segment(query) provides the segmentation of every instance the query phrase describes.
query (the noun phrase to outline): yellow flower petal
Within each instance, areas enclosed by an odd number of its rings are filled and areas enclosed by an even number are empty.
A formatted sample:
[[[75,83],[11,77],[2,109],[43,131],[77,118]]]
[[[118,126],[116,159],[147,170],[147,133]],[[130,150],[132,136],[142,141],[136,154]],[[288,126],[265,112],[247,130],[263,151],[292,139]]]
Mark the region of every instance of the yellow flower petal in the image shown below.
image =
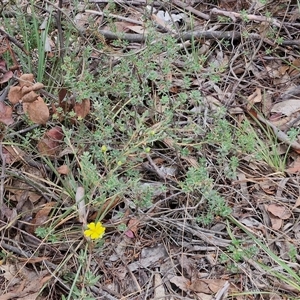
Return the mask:
[[[94,230],[96,226],[94,222],[93,222],[89,224],[88,223],[87,227],[92,230]]]
[[[95,224],[94,222],[91,223],[86,226],[90,229],[88,229],[84,231],[84,235],[87,237],[90,237],[92,239],[98,239],[102,238],[105,232],[105,228],[100,221]]]

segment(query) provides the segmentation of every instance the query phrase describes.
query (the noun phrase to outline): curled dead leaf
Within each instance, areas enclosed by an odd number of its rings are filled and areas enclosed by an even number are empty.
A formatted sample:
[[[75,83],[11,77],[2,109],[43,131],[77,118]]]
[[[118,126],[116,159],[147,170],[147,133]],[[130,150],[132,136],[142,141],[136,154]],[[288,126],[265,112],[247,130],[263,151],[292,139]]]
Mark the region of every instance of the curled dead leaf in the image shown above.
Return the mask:
[[[22,89],[22,94],[23,96],[32,91],[33,91],[33,90],[32,86],[26,87],[28,86],[24,86]]]
[[[33,91],[32,91],[28,93],[23,96],[22,101],[25,102],[30,103],[36,101],[39,96]]]
[[[77,117],[81,117],[83,119],[89,114],[90,110],[90,101],[89,99],[85,99],[80,103],[75,103],[74,110],[75,114],[76,112]]]
[[[35,91],[39,90],[44,88],[44,84],[43,84],[39,82],[36,83],[32,86],[32,90]]]
[[[32,91],[37,91],[44,88],[44,85],[43,84],[38,82],[39,83],[36,83],[30,86],[26,86],[22,87],[22,91],[23,95],[24,95]]]
[[[21,88],[20,86],[13,86],[11,87],[10,88],[10,89],[8,93],[8,100],[9,100],[11,104],[16,104],[20,101],[22,97],[22,93]]]
[[[34,79],[34,75],[32,74],[23,74],[19,79],[19,83],[20,87],[28,86],[26,87],[28,87],[32,86]]]
[[[39,97],[34,102],[28,103],[28,105],[24,106],[23,105],[25,113],[26,111],[31,121],[37,124],[46,124],[47,120],[48,121],[50,114],[49,115],[49,110],[43,99],[40,97]]]

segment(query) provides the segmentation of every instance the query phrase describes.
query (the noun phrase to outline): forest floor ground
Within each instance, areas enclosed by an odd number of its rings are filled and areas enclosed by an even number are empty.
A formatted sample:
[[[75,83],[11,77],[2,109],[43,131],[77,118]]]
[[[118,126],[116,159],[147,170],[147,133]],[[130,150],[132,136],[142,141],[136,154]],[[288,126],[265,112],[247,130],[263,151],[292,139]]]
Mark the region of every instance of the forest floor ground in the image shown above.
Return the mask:
[[[300,131],[300,0],[174,1],[119,0],[57,1],[2,0],[0,6],[0,248],[0,300],[77,299],[137,300],[142,299],[193,299],[210,300],[233,299],[300,299],[299,217],[300,207]]]

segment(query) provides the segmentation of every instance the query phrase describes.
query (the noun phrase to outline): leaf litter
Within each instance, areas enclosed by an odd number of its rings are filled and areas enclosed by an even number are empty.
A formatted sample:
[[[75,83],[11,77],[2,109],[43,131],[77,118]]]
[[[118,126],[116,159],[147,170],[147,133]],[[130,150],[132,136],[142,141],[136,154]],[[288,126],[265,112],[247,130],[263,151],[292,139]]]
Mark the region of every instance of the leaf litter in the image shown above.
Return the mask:
[[[294,269],[298,268],[299,227],[296,223],[299,213],[299,131],[292,137],[289,129],[296,129],[299,111],[299,59],[296,54],[298,36],[296,6],[291,3],[279,7],[253,2],[252,11],[247,1],[219,1],[218,7],[199,1],[175,1],[168,5],[157,5],[156,1],[146,8],[147,1],[116,2],[102,1],[100,5],[90,1],[85,13],[76,13],[75,3],[64,4],[57,12],[64,11],[63,17],[80,33],[80,46],[78,52],[78,90],[59,79],[51,91],[47,81],[35,83],[36,73],[23,74],[26,67],[17,63],[22,35],[15,37],[0,30],[0,86],[3,90],[0,96],[1,147],[2,172],[0,193],[2,237],[0,246],[5,258],[0,267],[3,272],[0,299],[39,299],[41,289],[45,287],[47,299],[58,299],[79,288],[90,296],[111,299],[155,299],[159,298],[182,299],[258,299],[260,293],[269,299],[299,298],[299,290],[289,281],[280,281],[286,274],[281,269],[279,277],[263,272],[260,262],[268,266],[275,263],[260,249],[254,249],[254,241],[232,224],[228,225],[216,206],[209,208],[208,198],[213,196],[217,204],[223,196],[232,211],[233,216],[264,241],[276,255]],[[83,231],[87,222],[97,222],[100,217],[107,230],[99,249],[94,244],[88,243],[88,258],[83,264],[79,257],[84,244]],[[57,30],[46,33],[49,15],[41,19],[40,29],[45,39],[44,52],[53,59],[63,52],[60,22],[56,22]],[[117,78],[105,78],[90,97],[86,97],[80,81],[86,67],[91,74],[102,74],[103,70],[110,70],[110,75],[120,67]],[[224,120],[228,120],[231,127],[241,129],[245,120],[257,132],[255,153],[249,153],[239,134],[229,136]],[[117,177],[129,182],[128,169],[139,173],[140,181],[113,196],[109,190],[114,178],[109,176],[116,166],[123,168]],[[146,59],[154,67],[149,74],[140,74],[139,58],[154,44],[165,45],[172,45]],[[131,84],[136,78],[140,84],[147,80],[147,99],[135,104]],[[226,143],[237,140],[246,150],[238,151],[239,166],[234,172],[234,161]],[[128,148],[127,140],[133,143],[135,138],[127,136],[134,129],[144,152],[136,153]],[[97,142],[74,139],[83,129],[97,134]],[[276,169],[259,149],[264,144],[270,159],[281,158],[285,167]],[[186,71],[193,50],[198,59],[197,71]],[[155,25],[156,38],[152,44],[147,41],[153,33],[144,20],[148,17]],[[102,116],[106,96],[112,103],[112,115]],[[85,280],[88,272],[100,276],[91,289]],[[136,58],[128,63],[133,69],[126,73],[121,62],[131,55]],[[128,157],[116,156],[116,160],[108,161],[109,156],[123,148]],[[82,49],[88,44],[92,50],[86,66]],[[30,148],[25,135],[37,128],[41,131],[34,133]],[[127,99],[121,97],[116,83],[123,83]],[[23,13],[32,17],[32,8],[20,6]],[[93,122],[108,118],[99,131]],[[172,47],[177,47],[177,53],[186,53],[173,59]],[[73,290],[69,280],[80,274]],[[96,176],[92,177],[97,156],[102,163],[96,166]],[[113,129],[115,135],[106,140],[105,133]],[[98,152],[91,160],[88,156],[91,148]],[[172,122],[165,126],[163,116],[169,116]],[[112,89],[102,91],[106,79]],[[142,136],[157,138],[145,143]],[[174,37],[175,43],[165,40],[165,36]],[[266,128],[270,129],[273,139],[266,135]],[[98,30],[89,26],[92,18]],[[15,17],[8,16],[16,27]],[[84,266],[86,272],[75,273]],[[217,121],[222,131],[215,130]],[[272,18],[264,17],[271,10]],[[3,11],[0,18],[8,18]],[[175,108],[170,116],[170,105]],[[209,223],[204,215],[212,217]],[[74,49],[79,45],[72,40]]]

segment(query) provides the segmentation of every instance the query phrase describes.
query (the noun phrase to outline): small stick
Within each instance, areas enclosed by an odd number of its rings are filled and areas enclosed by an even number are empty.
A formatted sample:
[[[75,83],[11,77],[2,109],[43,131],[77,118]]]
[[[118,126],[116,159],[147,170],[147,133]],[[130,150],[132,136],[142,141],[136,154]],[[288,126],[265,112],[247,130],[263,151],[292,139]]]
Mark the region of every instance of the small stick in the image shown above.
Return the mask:
[[[188,11],[193,14],[201,18],[206,20],[210,20],[210,16],[199,11],[189,5],[186,4],[182,1],[177,0],[173,0],[173,4],[183,9]]]
[[[124,21],[139,25],[143,25],[144,23],[141,21],[136,20],[129,18],[117,15],[109,13],[110,14],[106,14],[106,13],[93,10],[85,10],[85,13],[89,13],[101,16],[106,16],[110,17]]]
[[[245,18],[248,18],[246,19],[256,21],[263,22],[267,22],[278,27],[281,27],[281,24],[277,19],[273,18],[268,18],[263,16],[259,16],[250,14],[245,14]],[[214,7],[211,11],[211,14],[214,14],[221,15],[229,17],[235,22],[236,22],[236,18],[241,19],[243,19],[244,17],[241,13],[225,11],[215,8]]]

